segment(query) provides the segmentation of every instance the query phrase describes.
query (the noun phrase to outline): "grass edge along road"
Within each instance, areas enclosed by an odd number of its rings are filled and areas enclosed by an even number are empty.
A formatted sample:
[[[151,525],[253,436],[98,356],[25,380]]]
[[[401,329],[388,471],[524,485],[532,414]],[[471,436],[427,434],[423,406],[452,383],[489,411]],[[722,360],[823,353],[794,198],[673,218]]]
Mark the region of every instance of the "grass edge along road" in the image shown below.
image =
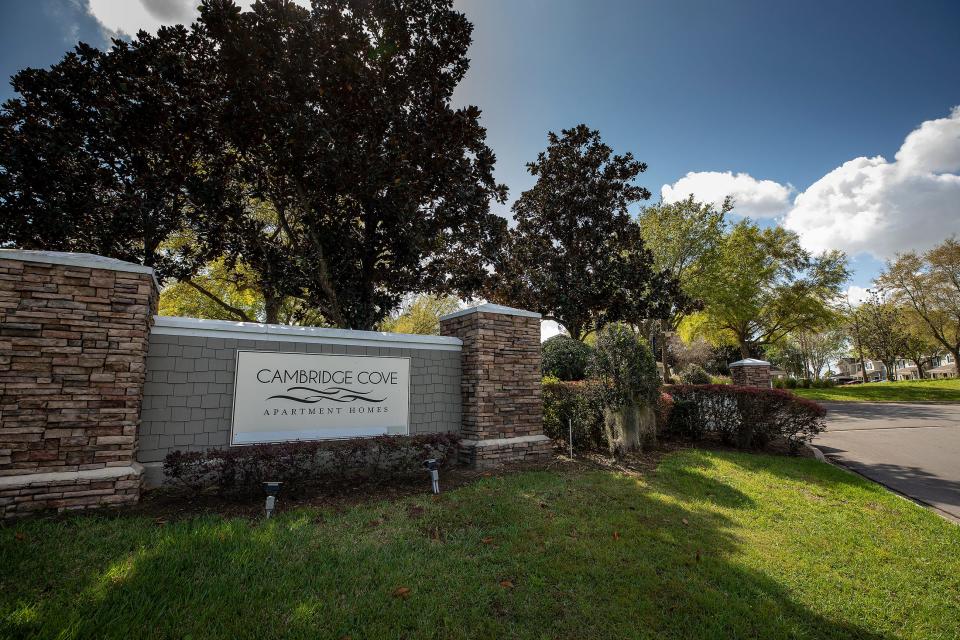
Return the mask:
[[[927,401],[956,402],[960,403],[960,378],[921,380],[869,383],[828,388],[792,389],[794,393],[801,397],[818,401],[904,402]]]
[[[385,638],[408,637],[625,638],[730,638],[960,638],[960,528],[860,477],[814,460],[691,449],[666,455],[656,470],[637,475],[599,471],[535,471],[488,477],[433,499],[428,496],[367,503],[341,510],[293,509],[269,521],[200,516],[159,524],[150,517],[130,515],[83,515],[0,524],[0,637]]]

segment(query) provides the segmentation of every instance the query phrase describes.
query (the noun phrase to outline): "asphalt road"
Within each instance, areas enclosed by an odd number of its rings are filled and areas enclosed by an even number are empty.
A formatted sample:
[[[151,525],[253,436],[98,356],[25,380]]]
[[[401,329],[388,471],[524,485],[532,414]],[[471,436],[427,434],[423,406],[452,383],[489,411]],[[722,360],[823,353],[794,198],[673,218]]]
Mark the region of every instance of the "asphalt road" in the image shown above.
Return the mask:
[[[828,410],[826,431],[813,442],[825,455],[865,476],[941,511],[960,523],[960,404],[857,403],[853,402],[842,403],[824,402]]]

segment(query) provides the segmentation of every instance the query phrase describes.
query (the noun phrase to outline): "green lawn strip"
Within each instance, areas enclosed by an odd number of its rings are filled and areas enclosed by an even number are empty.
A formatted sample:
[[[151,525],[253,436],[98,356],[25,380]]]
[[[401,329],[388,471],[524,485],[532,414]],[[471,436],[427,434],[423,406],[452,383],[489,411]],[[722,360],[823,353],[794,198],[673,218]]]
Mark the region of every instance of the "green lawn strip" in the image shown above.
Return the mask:
[[[947,379],[870,383],[818,389],[799,389],[792,390],[796,395],[813,400],[834,401],[906,402],[915,401],[929,401],[960,402],[960,378]]]
[[[440,496],[369,504],[338,512],[303,509],[282,513],[269,522],[203,516],[160,526],[145,517],[78,516],[60,520],[31,520],[0,526],[0,637],[386,638],[407,637],[464,638],[495,637],[538,638],[731,638],[960,638],[960,528],[858,477],[809,459],[690,450],[667,456],[656,471],[642,478],[599,471],[578,473],[534,472],[489,478]]]

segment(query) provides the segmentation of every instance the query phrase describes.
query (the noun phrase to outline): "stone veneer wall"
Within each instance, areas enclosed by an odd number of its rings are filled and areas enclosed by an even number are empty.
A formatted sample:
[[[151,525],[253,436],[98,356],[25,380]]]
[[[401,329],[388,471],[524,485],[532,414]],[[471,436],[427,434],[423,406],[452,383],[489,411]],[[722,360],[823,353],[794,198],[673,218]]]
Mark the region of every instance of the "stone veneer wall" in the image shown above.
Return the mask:
[[[140,412],[150,328],[159,292],[151,268],[85,254],[0,250],[0,512],[5,518],[47,508],[72,509],[137,501],[142,468],[136,461],[136,433]]]
[[[730,365],[731,379],[733,384],[737,386],[742,386],[766,388],[772,388],[771,366],[769,362],[757,360],[752,360],[745,363],[738,362]]]
[[[464,439],[462,453],[467,462],[481,468],[517,461],[536,461],[550,458],[553,442],[543,434],[542,417],[540,329],[540,314],[489,304],[480,306],[446,315],[441,320],[441,335],[459,337],[463,342],[461,384],[463,419],[461,434]]]

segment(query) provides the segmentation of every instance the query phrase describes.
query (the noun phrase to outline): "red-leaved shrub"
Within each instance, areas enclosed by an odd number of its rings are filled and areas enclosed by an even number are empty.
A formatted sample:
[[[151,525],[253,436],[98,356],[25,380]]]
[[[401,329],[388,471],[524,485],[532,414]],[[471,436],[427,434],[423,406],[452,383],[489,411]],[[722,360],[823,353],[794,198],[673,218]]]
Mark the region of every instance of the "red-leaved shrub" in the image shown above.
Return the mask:
[[[786,390],[724,385],[677,385],[664,388],[674,402],[667,426],[667,433],[686,438],[697,439],[709,434],[716,434],[722,442],[742,448],[762,448],[781,438],[794,451],[825,429],[825,409],[817,403],[798,397]]]
[[[222,495],[259,494],[262,482],[277,481],[285,483],[285,490],[296,492],[309,486],[352,479],[376,481],[412,476],[423,473],[422,461],[431,458],[439,459],[445,465],[455,461],[459,437],[453,434],[442,433],[411,436],[386,436],[340,440],[308,441],[209,449],[202,451],[173,451],[165,457],[163,468],[168,482],[174,486],[195,491],[211,489]]]

